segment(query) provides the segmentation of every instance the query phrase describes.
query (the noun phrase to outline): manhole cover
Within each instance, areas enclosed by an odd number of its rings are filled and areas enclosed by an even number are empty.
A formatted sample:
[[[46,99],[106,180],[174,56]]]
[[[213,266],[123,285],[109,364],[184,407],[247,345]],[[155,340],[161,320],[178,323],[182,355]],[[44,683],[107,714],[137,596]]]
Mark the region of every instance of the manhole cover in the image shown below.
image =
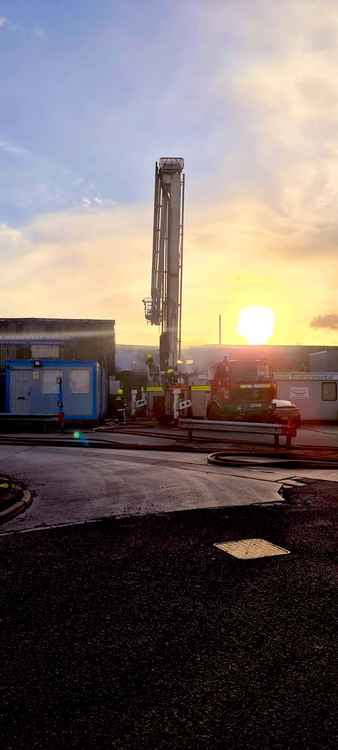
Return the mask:
[[[277,556],[289,554],[290,551],[273,544],[263,539],[241,539],[243,540],[220,543],[215,543],[214,546],[222,551],[242,560],[249,559],[254,559],[269,556]]]

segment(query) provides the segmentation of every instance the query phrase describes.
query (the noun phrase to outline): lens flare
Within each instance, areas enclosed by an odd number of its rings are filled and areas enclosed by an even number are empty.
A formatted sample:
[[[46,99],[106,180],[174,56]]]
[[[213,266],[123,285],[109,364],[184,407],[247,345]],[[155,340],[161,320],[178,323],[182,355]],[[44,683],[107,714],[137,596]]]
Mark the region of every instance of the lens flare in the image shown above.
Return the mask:
[[[246,339],[250,345],[254,345],[265,344],[270,337],[272,336],[274,327],[275,316],[271,308],[256,306],[251,306],[240,310],[238,325],[236,329],[239,334]]]

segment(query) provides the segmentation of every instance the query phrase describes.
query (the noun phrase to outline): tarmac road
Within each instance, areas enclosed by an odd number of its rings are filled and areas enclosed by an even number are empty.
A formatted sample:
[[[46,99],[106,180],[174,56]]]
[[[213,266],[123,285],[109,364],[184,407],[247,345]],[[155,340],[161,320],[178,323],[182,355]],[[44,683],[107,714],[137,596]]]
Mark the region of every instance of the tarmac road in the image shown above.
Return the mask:
[[[320,483],[290,489],[291,498],[282,505],[193,511],[130,518],[0,537],[0,612],[1,710],[0,741],[5,750],[188,750],[336,750],[338,743],[337,701],[338,667],[336,643],[337,605],[338,484]],[[213,542],[256,537],[266,539],[289,550],[288,556],[239,561],[214,549]]]
[[[33,504],[26,512],[2,526],[2,533],[63,524],[80,523],[106,517],[186,510],[195,508],[243,506],[282,501],[278,491],[283,483],[289,484],[302,477],[323,478],[338,482],[338,471],[293,470],[264,468],[227,468],[208,465],[206,453],[187,453],[156,451],[110,450],[74,448],[0,446],[0,472],[9,474],[22,481],[35,493]]]
[[[246,505],[280,500],[278,493],[280,483],[274,483],[268,475],[267,481],[256,481],[243,472],[243,476],[226,476],[223,468],[208,466],[206,454],[191,454],[118,450],[110,451],[98,449],[0,446],[0,470],[21,480],[36,493],[32,506],[23,514],[5,525],[2,530],[17,530],[66,523],[78,523],[104,517],[169,511],[208,507]]]
[[[0,537],[0,618],[1,706],[0,741],[5,750],[98,750],[193,750],[250,750],[336,750],[338,744],[337,705],[338,664],[336,647],[337,593],[338,471],[330,471],[333,482],[309,482],[303,475],[327,477],[329,472],[293,470],[293,478],[281,468],[208,466],[206,453],[192,453],[1,445],[0,472],[22,479],[37,494],[30,509],[3,527]],[[286,548],[290,555],[242,562],[215,550],[214,542],[262,538]],[[280,484],[289,485],[285,501],[278,494]]]

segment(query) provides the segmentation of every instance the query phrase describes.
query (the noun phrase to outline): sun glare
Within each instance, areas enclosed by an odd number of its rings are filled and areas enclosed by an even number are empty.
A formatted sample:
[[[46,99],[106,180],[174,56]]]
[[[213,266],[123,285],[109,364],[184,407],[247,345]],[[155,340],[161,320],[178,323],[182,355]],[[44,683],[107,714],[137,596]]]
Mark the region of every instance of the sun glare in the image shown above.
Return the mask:
[[[251,306],[240,310],[238,325],[236,331],[245,338],[250,345],[265,344],[271,336],[273,332],[275,316],[271,308],[255,306]]]

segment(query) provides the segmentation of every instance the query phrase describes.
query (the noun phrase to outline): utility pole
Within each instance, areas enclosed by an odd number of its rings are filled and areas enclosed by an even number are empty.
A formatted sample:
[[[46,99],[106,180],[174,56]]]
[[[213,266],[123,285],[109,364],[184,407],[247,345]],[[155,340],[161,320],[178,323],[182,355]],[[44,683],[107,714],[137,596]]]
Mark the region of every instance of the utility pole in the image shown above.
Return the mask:
[[[219,315],[219,345],[223,344],[222,343],[222,317],[220,313]]]

